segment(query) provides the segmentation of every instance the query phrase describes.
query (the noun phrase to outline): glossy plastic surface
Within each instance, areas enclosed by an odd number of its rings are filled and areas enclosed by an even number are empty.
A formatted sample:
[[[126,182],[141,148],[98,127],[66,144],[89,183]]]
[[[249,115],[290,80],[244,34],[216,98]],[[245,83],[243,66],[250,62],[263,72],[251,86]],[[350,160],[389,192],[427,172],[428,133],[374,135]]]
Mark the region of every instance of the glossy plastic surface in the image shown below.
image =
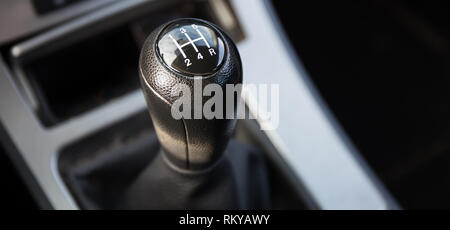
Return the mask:
[[[157,53],[163,62],[171,69],[183,74],[194,76],[201,76],[213,74],[220,67],[223,62],[226,50],[224,44],[223,39],[219,33],[211,26],[199,20],[185,19],[168,24],[159,35],[157,41]]]

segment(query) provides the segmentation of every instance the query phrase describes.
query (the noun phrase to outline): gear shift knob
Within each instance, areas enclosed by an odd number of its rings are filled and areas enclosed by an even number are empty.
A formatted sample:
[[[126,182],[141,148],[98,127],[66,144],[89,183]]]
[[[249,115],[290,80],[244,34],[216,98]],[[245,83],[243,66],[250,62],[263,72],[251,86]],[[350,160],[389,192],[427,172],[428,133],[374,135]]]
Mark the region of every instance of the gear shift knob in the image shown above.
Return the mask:
[[[236,102],[239,95],[233,92],[228,95],[225,89],[226,84],[237,84],[242,83],[242,72],[241,61],[236,47],[233,42],[222,30],[208,22],[202,20],[186,18],[173,21],[161,26],[151,33],[145,42],[141,51],[139,63],[139,69],[141,84],[155,129],[165,157],[169,163],[183,169],[194,170],[201,170],[212,166],[220,159],[232,133],[235,123],[235,119],[226,119],[225,113],[231,113],[225,109],[226,101],[232,100]],[[216,84],[222,88],[224,112],[223,119],[207,119],[203,116],[195,118],[195,113],[202,109],[204,104],[211,96],[200,96],[200,108],[196,107],[195,95],[202,92],[205,87],[210,84]],[[174,88],[181,83],[191,91],[190,107],[192,111],[190,119],[186,118],[177,119],[173,117],[171,108],[181,96],[187,96],[180,94],[174,94]],[[232,113],[236,114],[237,106],[235,102]],[[198,81],[202,82],[200,88],[195,88]]]

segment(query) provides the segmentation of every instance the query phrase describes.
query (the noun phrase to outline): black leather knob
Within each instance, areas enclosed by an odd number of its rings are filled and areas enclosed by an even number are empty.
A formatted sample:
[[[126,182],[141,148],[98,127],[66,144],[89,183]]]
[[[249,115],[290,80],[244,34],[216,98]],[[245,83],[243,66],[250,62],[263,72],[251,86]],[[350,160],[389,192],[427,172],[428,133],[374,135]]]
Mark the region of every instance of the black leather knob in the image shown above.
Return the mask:
[[[235,119],[225,119],[228,113],[236,114],[238,93],[227,94],[225,88],[226,84],[235,84],[242,83],[242,72],[241,61],[236,47],[231,39],[215,25],[200,19],[187,18],[173,21],[161,26],[151,33],[144,43],[140,56],[139,69],[141,84],[149,109],[156,132],[168,162],[180,168],[193,170],[204,169],[212,166],[220,159],[232,133],[235,123]],[[203,116],[199,119],[195,119],[195,109],[201,109],[194,106],[194,90],[200,90],[194,87],[194,81],[201,81],[202,89],[210,84],[218,84],[223,90],[223,103],[224,107],[230,100],[234,101],[233,111],[222,109],[224,119],[207,119]],[[191,118],[176,119],[172,117],[171,106],[183,95],[173,94],[173,90],[179,83],[189,87],[191,94]],[[204,96],[200,99],[202,107],[211,97]]]

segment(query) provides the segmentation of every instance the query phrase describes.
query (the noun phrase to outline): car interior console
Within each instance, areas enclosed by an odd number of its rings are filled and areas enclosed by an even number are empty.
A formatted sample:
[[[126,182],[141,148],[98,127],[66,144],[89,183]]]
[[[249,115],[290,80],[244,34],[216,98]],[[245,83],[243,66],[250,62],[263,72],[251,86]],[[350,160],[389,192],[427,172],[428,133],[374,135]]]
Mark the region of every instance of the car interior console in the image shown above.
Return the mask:
[[[73,0],[67,1],[33,0],[3,0],[0,4],[0,148],[12,162],[17,169],[39,208],[48,209],[294,209],[394,209],[398,206],[362,158],[325,103],[291,45],[270,0]],[[264,129],[263,102],[259,95],[238,88],[242,84],[278,86],[279,125],[273,129]],[[231,107],[217,113],[224,119],[205,114],[205,109],[215,97],[224,105],[233,102]],[[204,92],[212,86],[222,89],[224,95]],[[235,118],[239,112],[249,115],[241,119]],[[238,90],[229,92],[226,86],[233,86]],[[183,102],[188,91],[193,95]],[[181,104],[180,110],[172,109]],[[195,99],[200,91],[200,100]]]

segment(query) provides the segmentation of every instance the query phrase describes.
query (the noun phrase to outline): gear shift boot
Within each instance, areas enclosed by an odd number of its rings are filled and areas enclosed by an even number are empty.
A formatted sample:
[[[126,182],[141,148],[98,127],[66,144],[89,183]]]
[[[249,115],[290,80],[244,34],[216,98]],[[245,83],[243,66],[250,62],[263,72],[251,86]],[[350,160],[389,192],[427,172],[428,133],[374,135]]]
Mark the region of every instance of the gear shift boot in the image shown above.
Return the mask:
[[[231,141],[224,155],[213,168],[204,171],[196,172],[181,172],[168,164],[162,153],[159,153],[148,166],[130,186],[119,206],[122,209],[265,209],[269,208],[269,193],[265,165],[259,153],[248,147],[233,141]]]

